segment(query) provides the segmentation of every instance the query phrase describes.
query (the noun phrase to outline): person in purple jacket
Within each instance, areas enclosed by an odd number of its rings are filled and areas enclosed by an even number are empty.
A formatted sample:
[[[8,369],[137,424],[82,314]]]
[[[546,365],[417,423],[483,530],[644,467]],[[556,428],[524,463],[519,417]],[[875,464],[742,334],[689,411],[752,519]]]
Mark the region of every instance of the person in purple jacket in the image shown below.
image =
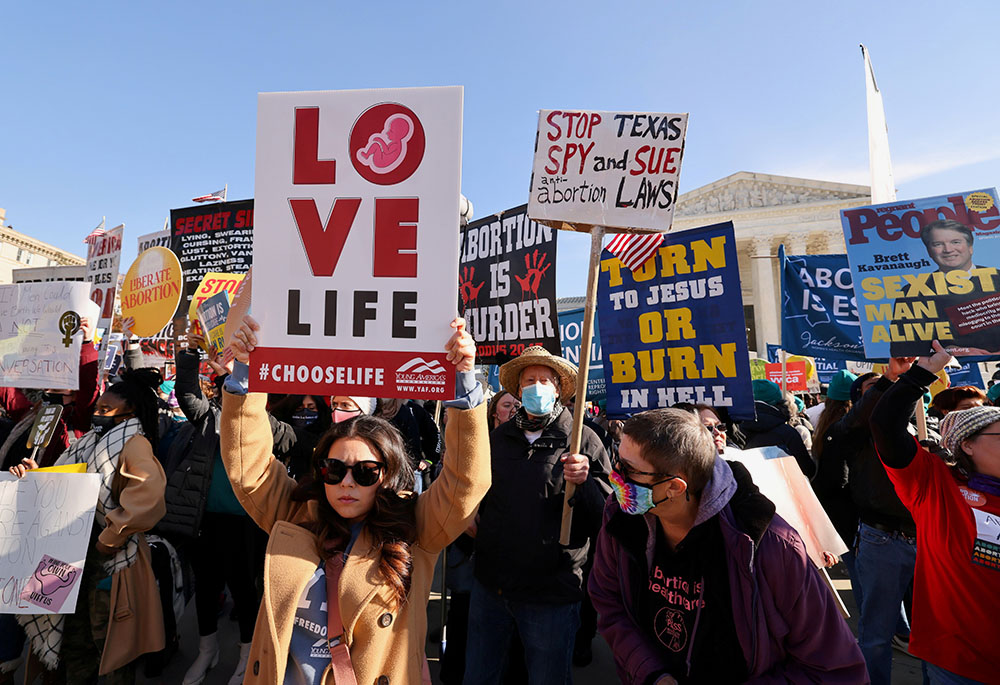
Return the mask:
[[[599,615],[598,629],[612,649],[622,683],[641,685],[670,685],[674,683],[839,683],[855,685],[870,682],[863,657],[830,592],[808,558],[801,537],[775,513],[775,505],[761,494],[742,464],[719,459],[712,438],[696,415],[677,409],[659,409],[642,413],[627,421],[611,478],[616,497],[608,498],[589,583],[592,601]]]

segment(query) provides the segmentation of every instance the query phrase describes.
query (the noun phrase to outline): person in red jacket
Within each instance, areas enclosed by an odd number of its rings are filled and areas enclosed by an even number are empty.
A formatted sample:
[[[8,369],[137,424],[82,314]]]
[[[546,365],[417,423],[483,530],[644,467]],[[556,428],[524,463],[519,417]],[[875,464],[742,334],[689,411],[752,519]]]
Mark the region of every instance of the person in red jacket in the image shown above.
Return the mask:
[[[952,356],[935,340],[930,357],[893,359],[892,363],[903,371],[896,382],[885,392],[871,414],[870,425],[878,453],[899,498],[910,511],[916,524],[917,542],[910,653],[925,661],[931,685],[998,681],[997,646],[1000,635],[1000,515],[1000,407],[978,407],[949,413],[939,425],[944,447],[951,453],[947,461],[920,444],[906,429],[917,402]]]

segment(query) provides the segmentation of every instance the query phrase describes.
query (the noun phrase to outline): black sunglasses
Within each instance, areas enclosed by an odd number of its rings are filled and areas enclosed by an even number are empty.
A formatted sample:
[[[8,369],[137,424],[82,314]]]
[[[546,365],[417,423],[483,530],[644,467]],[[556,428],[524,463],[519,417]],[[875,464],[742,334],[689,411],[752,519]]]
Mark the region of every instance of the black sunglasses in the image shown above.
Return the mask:
[[[333,485],[341,483],[350,469],[353,479],[359,486],[368,487],[375,485],[378,481],[384,466],[381,462],[370,460],[356,462],[350,466],[338,459],[328,458],[321,462],[320,473],[325,483]]]
[[[642,471],[634,469],[621,459],[617,452],[612,455],[611,460],[612,469],[617,473],[627,480],[630,480],[631,476],[640,475],[662,478],[669,480],[677,477],[669,473],[651,472]],[[649,484],[641,484],[644,485],[651,485]]]

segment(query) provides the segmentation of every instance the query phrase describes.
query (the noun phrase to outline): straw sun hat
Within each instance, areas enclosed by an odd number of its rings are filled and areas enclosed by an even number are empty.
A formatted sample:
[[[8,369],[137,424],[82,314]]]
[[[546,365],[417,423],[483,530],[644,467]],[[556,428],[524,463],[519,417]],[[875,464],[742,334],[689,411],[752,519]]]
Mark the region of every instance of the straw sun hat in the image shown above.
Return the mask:
[[[561,357],[553,355],[543,347],[535,345],[527,347],[519,356],[503,364],[499,370],[499,378],[502,388],[516,397],[520,397],[520,375],[522,370],[530,366],[539,365],[551,368],[560,380],[560,400],[564,402],[575,395],[577,368],[574,364]]]

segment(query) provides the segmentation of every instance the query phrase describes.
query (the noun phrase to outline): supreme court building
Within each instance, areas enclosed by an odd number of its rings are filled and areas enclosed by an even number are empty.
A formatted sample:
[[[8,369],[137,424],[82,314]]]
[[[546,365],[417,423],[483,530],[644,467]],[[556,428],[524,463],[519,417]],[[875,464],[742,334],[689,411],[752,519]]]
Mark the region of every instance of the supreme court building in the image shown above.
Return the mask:
[[[680,195],[674,214],[673,232],[729,221],[733,221],[737,243],[744,309],[750,349],[765,358],[766,343],[780,343],[780,330],[778,246],[783,243],[788,254],[845,254],[845,244],[839,215],[840,210],[871,204],[870,189],[865,186],[745,172],[740,172]]]

